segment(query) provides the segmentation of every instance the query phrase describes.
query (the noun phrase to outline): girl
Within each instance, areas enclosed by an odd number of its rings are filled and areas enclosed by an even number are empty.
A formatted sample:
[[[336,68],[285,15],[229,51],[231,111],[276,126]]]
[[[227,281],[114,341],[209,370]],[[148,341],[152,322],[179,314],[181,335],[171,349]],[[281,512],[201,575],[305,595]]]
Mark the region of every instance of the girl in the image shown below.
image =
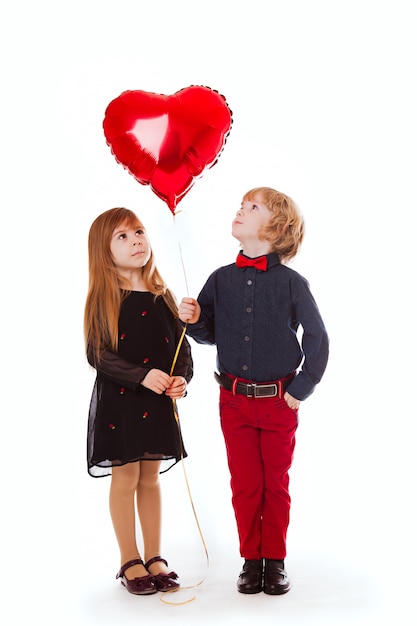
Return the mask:
[[[175,410],[176,400],[185,396],[187,384],[192,379],[193,365],[189,343],[184,336],[176,353],[182,330],[174,297],[157,270],[148,237],[142,224],[134,213],[124,208],[113,208],[97,217],[90,228],[88,244],[89,262],[89,288],[85,306],[84,325],[87,359],[97,372],[89,411],[87,448],[88,472],[93,477],[111,475],[110,498],[110,513],[121,556],[121,569],[116,576],[130,593],[142,595],[179,588],[178,575],[169,569],[166,562],[160,555],[161,527],[161,499],[159,476],[186,455]],[[135,522],[135,498],[142,534],[144,551],[142,560],[136,541]]]

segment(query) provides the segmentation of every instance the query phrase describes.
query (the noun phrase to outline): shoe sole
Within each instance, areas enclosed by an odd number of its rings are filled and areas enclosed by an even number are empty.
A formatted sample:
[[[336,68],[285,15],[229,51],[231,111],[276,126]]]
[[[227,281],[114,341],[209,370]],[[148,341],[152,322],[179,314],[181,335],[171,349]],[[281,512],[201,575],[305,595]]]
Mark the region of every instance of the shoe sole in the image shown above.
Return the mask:
[[[249,590],[244,590],[238,589],[238,592],[243,594],[250,595],[256,594],[261,592],[263,591],[262,588],[261,589]]]
[[[264,593],[268,595],[283,595],[290,591],[290,587],[288,587],[284,589],[272,590],[263,589]]]
[[[152,595],[157,593],[157,589],[143,592],[136,592],[132,590],[126,585],[121,581],[121,585],[130,593],[133,595]]]

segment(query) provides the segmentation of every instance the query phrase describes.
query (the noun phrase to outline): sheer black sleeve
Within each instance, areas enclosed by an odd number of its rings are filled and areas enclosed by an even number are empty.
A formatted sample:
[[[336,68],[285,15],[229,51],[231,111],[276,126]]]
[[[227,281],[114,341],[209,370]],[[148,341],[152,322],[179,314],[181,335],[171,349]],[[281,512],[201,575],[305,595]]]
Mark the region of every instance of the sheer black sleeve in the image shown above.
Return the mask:
[[[90,365],[100,373],[113,382],[129,389],[135,391],[152,368],[134,364],[115,353],[109,350],[102,350],[99,361],[96,356],[93,347],[89,346],[87,353],[87,359]],[[182,340],[177,359],[174,368],[173,374],[179,376],[183,376],[188,383],[191,379],[193,375],[193,363],[190,344],[184,335]],[[182,328],[178,320],[175,320],[177,346],[181,336]]]
[[[134,391],[136,390],[151,368],[147,368],[142,366],[136,365],[114,353],[108,350],[102,351],[99,362],[95,354],[93,349],[90,345],[87,354],[87,359],[90,365],[107,378],[113,382]]]

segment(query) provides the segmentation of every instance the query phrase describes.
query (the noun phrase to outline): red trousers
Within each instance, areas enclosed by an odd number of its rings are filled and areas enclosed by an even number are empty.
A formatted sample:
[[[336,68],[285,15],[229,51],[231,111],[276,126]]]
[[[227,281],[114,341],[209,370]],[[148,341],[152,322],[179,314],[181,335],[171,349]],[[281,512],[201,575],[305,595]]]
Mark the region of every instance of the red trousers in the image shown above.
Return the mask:
[[[231,479],[232,501],[237,524],[241,556],[246,559],[284,559],[286,555],[286,538],[290,512],[289,477],[288,473],[292,463],[298,419],[297,412],[289,408],[285,400],[278,397],[260,398],[248,398],[242,395],[235,395],[220,386],[220,416]]]

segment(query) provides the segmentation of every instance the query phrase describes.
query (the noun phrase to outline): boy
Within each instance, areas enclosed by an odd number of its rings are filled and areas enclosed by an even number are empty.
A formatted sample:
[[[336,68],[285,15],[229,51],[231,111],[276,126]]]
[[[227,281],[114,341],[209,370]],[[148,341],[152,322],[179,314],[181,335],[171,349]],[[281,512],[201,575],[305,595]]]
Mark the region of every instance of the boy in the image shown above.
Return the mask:
[[[240,242],[241,248],[236,263],[219,268],[211,274],[197,299],[183,298],[179,307],[179,317],[187,326],[187,334],[199,343],[216,344],[218,373],[214,375],[220,386],[220,416],[231,479],[232,501],[238,529],[240,552],[245,561],[237,582],[238,592],[249,594],[264,592],[271,595],[284,594],[291,588],[284,564],[290,508],[289,481],[288,473],[292,463],[300,402],[311,394],[324,373],[328,358],[328,336],[322,319],[306,279],[284,264],[297,254],[304,235],[304,222],[295,204],[288,196],[268,187],[258,187],[247,192],[232,224],[232,235]],[[296,334],[301,325],[303,332],[301,344]]]

